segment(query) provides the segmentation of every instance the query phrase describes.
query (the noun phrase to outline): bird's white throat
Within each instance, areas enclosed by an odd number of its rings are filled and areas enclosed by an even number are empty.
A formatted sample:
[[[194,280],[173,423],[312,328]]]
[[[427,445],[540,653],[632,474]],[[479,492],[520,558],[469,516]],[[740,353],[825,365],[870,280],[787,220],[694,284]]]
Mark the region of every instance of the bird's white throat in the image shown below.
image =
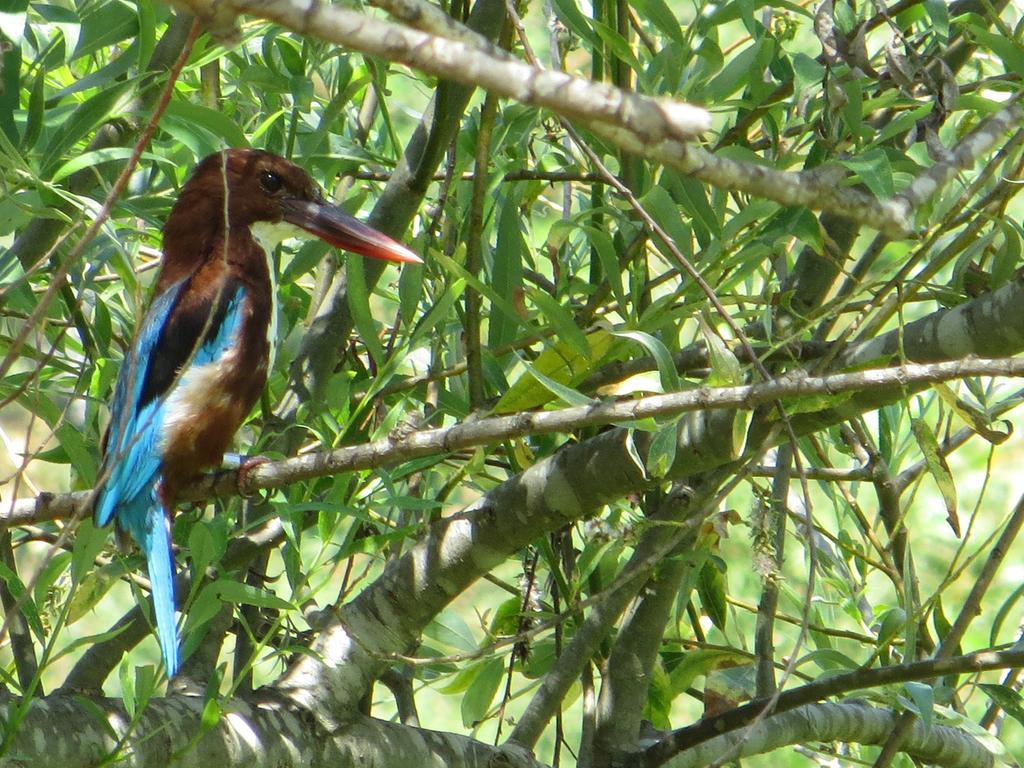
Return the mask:
[[[280,222],[256,222],[250,226],[250,232],[257,243],[264,253],[270,279],[271,296],[270,321],[267,333],[267,339],[269,346],[268,374],[272,371],[276,356],[278,325],[278,308],[277,295],[278,287],[277,276],[273,256],[274,251],[279,244],[287,239],[308,237],[304,230],[292,224],[282,221]]]

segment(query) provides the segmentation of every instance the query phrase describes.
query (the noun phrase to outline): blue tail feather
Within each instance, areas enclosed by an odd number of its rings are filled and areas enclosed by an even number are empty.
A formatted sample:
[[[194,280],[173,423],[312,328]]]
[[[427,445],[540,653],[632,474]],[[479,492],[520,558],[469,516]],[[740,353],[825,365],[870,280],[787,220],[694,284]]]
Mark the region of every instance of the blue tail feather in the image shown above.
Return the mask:
[[[158,640],[160,645],[168,677],[172,677],[179,668],[179,648],[175,616],[174,569],[168,518],[159,504],[153,504],[147,509],[144,535],[140,539],[147,561],[147,567],[151,585]]]

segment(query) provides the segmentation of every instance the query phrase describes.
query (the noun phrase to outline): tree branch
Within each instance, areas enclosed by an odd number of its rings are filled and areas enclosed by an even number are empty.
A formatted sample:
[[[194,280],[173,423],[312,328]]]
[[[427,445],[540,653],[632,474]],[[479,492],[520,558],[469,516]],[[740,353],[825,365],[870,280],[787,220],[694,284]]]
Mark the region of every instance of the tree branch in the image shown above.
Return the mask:
[[[88,768],[103,763],[114,753],[129,758],[135,768],[164,768],[174,756],[174,765],[183,768],[334,768],[340,765],[444,765],[453,768],[472,768],[482,765],[502,765],[511,768],[541,768],[524,750],[494,747],[468,737],[426,730],[359,716],[336,731],[326,732],[301,713],[274,702],[247,703],[235,697],[227,709],[212,709],[220,714],[211,729],[204,727],[204,697],[181,695],[150,699],[133,724],[120,700],[98,697],[84,703],[79,696],[56,695],[33,701],[24,720],[10,737],[9,756],[16,755],[19,762],[39,768]],[[70,752],[58,748],[67,744],[74,745]]]
[[[696,529],[709,511],[707,504],[717,488],[716,484],[708,483],[700,500],[681,495],[675,496],[667,502],[637,543],[629,560],[618,574],[615,583],[601,593],[600,598],[577,627],[570,642],[545,676],[540,687],[518,720],[509,738],[510,742],[533,748],[554,716],[572,685],[578,681],[583,671],[633,598],[649,582],[652,572],[672,554],[684,548],[696,538]],[[609,709],[604,688],[598,706],[598,738],[602,733],[602,709]],[[639,676],[636,665],[623,665],[616,674]],[[606,744],[595,738],[596,755],[605,753]],[[673,561],[673,570],[692,566],[681,561]],[[625,744],[636,738],[638,729],[634,728],[626,738]],[[657,630],[650,639],[660,645],[661,634]],[[646,684],[642,696],[646,700]]]
[[[945,659],[936,659],[870,669],[861,669],[815,682],[778,694],[773,717],[766,718],[757,725],[762,726],[778,715],[827,698],[866,689],[950,675],[1014,668],[1024,663],[1024,650],[993,651],[986,650]],[[718,737],[724,733],[745,737],[751,731],[747,726],[760,718],[771,697],[754,700],[716,716],[704,719],[690,726],[678,729],[647,749],[635,764],[644,768],[653,768],[667,764],[676,765],[672,758],[681,754],[694,755],[698,746],[703,750],[718,741]],[[884,743],[899,717],[895,714],[888,713],[890,723],[888,731],[878,740],[869,743]],[[824,737],[816,740],[825,741],[831,740]]]
[[[442,81],[409,142],[387,185],[375,204],[369,223],[377,229],[396,237],[402,234],[420,206],[445,151],[457,133],[474,87]],[[353,326],[348,299],[346,274],[339,271],[334,278],[316,315],[303,337],[300,352],[291,366],[292,393],[279,410],[284,420],[291,421],[301,400],[319,400],[333,376],[339,357],[337,339],[348,338]],[[467,28],[485,38],[496,37],[505,18],[504,3],[500,0],[478,0],[473,7]],[[385,262],[369,259],[363,266],[368,290],[372,289],[384,272]]]
[[[509,56],[498,56],[492,46],[488,53],[472,44],[415,30],[338,6],[307,0],[232,0],[228,3],[218,3],[213,0],[176,0],[209,24],[213,34],[226,34],[230,14],[246,13],[270,20],[292,30],[413,67],[444,79],[480,87],[528,105],[546,108],[571,118],[621,125],[635,135],[653,143],[668,139],[690,141],[711,128],[710,114],[702,108],[674,100],[648,97],[601,83],[596,83],[561,72],[533,67]]]
[[[714,764],[724,756],[734,760],[753,755],[765,754],[779,748],[802,742],[823,742],[838,741],[863,744],[881,744],[893,727],[896,717],[892,712],[858,703],[806,705],[785,714],[771,716],[740,732],[717,737],[670,759],[654,761],[645,757],[625,763],[633,768],[695,768]],[[949,768],[990,768],[994,763],[993,755],[972,737],[959,729],[935,725],[927,728],[917,722],[903,745],[907,753],[928,763]]]
[[[390,436],[369,443],[262,464],[247,471],[247,490],[279,488],[306,479],[400,463],[414,458],[445,453],[530,435],[573,432],[581,428],[675,416],[690,412],[736,409],[750,411],[758,406],[784,399],[838,396],[847,393],[884,393],[972,376],[1024,376],[1024,358],[969,359],[940,363],[915,364],[822,376],[793,372],[771,381],[750,385],[717,388],[707,387],[626,401],[603,402],[551,411],[529,412],[460,423],[453,426]],[[32,499],[15,500],[0,516],[0,525],[11,526],[69,517],[84,510],[91,492],[83,491],[66,494],[43,493]],[[239,493],[237,472],[224,472],[210,475],[182,492],[181,498],[186,501]]]

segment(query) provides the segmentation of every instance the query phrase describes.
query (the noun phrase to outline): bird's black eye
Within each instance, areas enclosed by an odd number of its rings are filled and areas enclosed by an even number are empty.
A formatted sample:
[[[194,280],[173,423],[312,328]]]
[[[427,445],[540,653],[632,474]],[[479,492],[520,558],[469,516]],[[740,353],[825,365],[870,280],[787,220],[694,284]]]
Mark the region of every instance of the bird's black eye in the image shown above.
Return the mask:
[[[283,185],[282,178],[275,172],[269,170],[265,170],[260,173],[259,182],[262,189],[267,193],[272,195],[280,191]]]

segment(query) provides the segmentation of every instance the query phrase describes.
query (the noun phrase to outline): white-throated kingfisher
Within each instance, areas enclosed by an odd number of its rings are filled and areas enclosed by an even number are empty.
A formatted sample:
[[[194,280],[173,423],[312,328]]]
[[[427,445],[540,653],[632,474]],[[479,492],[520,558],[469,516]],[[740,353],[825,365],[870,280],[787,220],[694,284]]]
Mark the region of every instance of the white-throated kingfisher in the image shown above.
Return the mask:
[[[222,461],[226,448],[264,389],[275,340],[275,293],[271,255],[278,242],[291,236],[314,235],[333,246],[365,256],[403,262],[421,262],[409,249],[326,202],[318,186],[303,169],[283,158],[261,150],[231,149],[208,156],[195,168],[173,207],[163,231],[163,258],[152,301],[119,373],[104,443],[104,458],[94,515],[97,526],[114,520],[136,540],[145,555],[151,585],[158,640],[169,678],[180,666],[175,616],[174,571],[170,529],[179,490]]]

